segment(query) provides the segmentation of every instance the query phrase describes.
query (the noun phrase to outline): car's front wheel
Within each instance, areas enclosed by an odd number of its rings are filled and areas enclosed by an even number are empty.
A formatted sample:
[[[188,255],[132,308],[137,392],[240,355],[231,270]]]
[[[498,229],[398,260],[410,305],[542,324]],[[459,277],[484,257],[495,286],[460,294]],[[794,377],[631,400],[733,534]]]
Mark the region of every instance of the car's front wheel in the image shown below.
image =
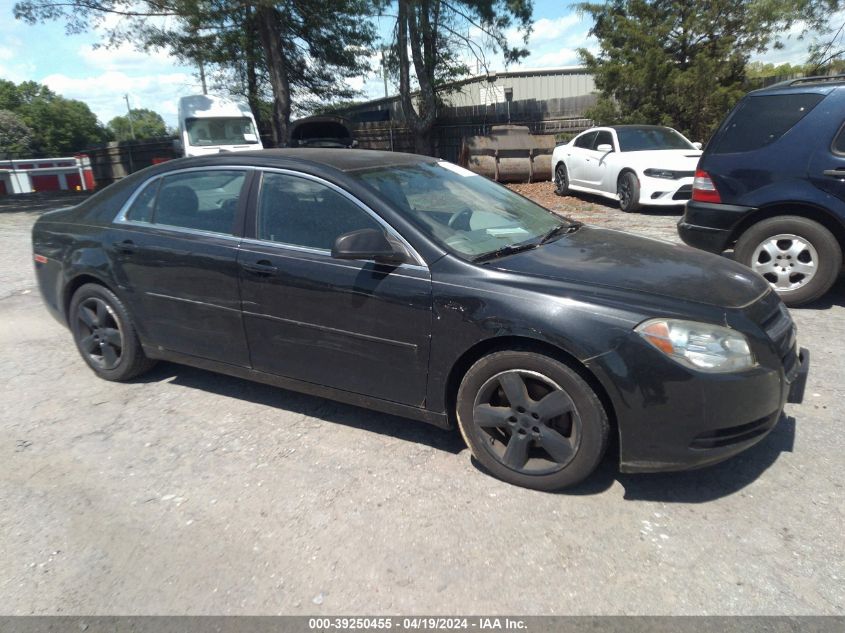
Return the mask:
[[[619,176],[617,184],[617,193],[619,201],[620,209],[624,212],[628,213],[637,211],[641,206],[639,201],[640,195],[640,184],[637,175],[627,170]]]
[[[788,306],[798,306],[817,299],[827,292],[836,280],[842,268],[842,252],[836,238],[827,228],[812,220],[798,216],[781,216],[767,219],[753,225],[740,236],[734,251],[736,260],[750,267],[764,277],[778,293]]]
[[[504,351],[491,354],[477,361],[466,374],[459,388],[456,406],[458,422],[464,438],[476,459],[492,474],[509,483],[544,491],[558,490],[578,483],[593,472],[605,452],[609,427],[607,415],[597,395],[582,377],[565,364],[544,355],[526,351]]]
[[[74,294],[71,300],[68,314],[70,327],[77,347],[82,357],[95,373],[102,378],[113,381],[125,381],[139,375],[152,367],[155,363],[145,356],[139,340],[126,308],[115,294],[103,286],[90,283],[81,286]]]

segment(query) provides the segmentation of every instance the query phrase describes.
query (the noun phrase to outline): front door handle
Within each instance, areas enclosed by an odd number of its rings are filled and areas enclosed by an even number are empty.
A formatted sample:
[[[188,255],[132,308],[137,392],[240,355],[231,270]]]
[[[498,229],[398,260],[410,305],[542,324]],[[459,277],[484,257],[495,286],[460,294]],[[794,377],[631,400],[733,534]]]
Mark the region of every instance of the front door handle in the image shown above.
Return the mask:
[[[839,168],[835,169],[823,170],[823,175],[828,176],[836,177],[845,179],[845,168]]]
[[[130,254],[136,252],[137,248],[134,242],[129,239],[114,243],[114,247],[118,252],[126,254]]]
[[[260,260],[257,262],[252,263],[248,262],[242,262],[241,267],[245,270],[258,275],[267,276],[274,275],[278,272],[278,268],[275,266],[268,260]]]

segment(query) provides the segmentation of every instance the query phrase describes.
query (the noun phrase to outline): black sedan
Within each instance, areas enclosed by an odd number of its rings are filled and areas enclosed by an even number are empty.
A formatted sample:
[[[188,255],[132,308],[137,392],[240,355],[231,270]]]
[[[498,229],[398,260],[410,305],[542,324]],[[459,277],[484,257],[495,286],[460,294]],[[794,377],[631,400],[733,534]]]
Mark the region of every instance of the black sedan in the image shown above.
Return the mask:
[[[588,476],[602,459],[611,433],[617,435],[623,471],[678,470],[718,462],[760,441],[776,425],[786,402],[801,402],[809,359],[797,346],[793,320],[766,281],[743,266],[711,254],[566,220],[501,186],[447,162],[415,155],[352,150],[297,149],[238,153],[177,160],[136,173],[74,207],[42,215],[33,229],[35,268],[46,306],[71,331],[82,358],[101,378],[129,381],[163,358],[453,428],[457,424],[476,459],[493,474],[515,484],[548,491],[569,486]]]

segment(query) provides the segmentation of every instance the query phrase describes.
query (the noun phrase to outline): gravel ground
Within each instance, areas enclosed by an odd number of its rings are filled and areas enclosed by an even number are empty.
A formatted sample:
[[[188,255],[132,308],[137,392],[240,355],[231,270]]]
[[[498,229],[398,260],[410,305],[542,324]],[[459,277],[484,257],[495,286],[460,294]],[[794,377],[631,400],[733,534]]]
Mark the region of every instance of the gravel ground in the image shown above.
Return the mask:
[[[802,343],[813,351],[813,364],[804,405],[787,407],[787,416],[759,446],[722,465],[695,472],[667,475],[620,475],[609,459],[588,483],[566,494],[543,494],[506,485],[476,470],[458,435],[402,419],[167,363],[135,382],[119,385],[97,379],[76,355],[69,334],[43,309],[32,277],[29,232],[36,213],[0,213],[0,612],[7,614],[506,614],[842,614],[845,597],[843,432],[845,295],[841,286],[821,304],[794,312]],[[518,188],[579,219],[673,240],[676,213],[652,212],[628,216],[591,199],[554,198],[547,182]]]

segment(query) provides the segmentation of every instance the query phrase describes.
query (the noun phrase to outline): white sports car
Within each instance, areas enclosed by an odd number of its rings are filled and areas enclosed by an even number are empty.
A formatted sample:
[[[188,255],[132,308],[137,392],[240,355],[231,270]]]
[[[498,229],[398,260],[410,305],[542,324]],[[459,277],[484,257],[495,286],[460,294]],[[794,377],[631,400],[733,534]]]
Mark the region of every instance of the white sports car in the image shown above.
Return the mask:
[[[632,212],[644,205],[681,205],[690,198],[697,163],[702,152],[700,143],[692,143],[677,131],[669,127],[646,125],[620,125],[592,128],[578,135],[568,143],[556,147],[552,155],[553,177],[557,195],[566,195],[573,191],[592,193],[618,200],[622,211]]]

